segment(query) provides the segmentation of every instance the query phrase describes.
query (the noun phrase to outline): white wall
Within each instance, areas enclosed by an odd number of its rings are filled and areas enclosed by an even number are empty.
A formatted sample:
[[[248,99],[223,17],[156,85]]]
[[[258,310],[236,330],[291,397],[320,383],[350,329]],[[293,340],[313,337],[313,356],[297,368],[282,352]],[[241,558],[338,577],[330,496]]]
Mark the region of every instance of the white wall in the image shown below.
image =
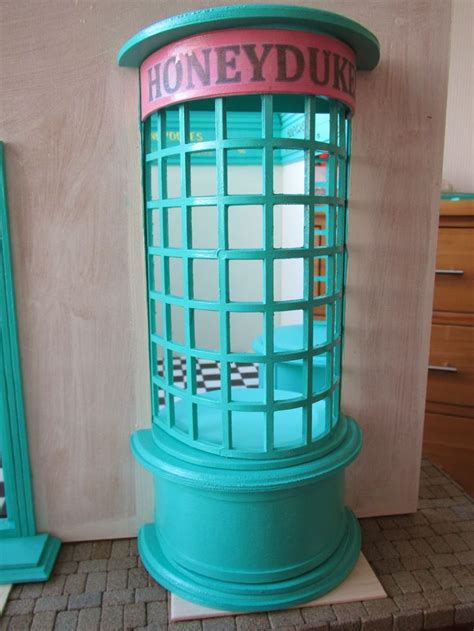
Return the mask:
[[[248,206],[229,210],[229,223],[230,247],[260,248],[263,242],[261,206]],[[274,242],[276,247],[301,247],[303,243],[304,219],[303,205],[277,205],[274,212]],[[231,299],[244,300],[261,300],[263,286],[262,268],[252,260],[241,265],[237,264],[230,268]],[[303,259],[287,259],[275,263],[274,276],[275,298],[288,300],[302,298],[304,277]],[[236,316],[231,324],[232,350],[244,352],[250,351],[252,340],[262,333],[262,321],[257,313],[244,316]],[[229,168],[229,193],[261,193],[261,166],[253,165],[248,166],[234,165]],[[289,194],[303,192],[304,163],[301,161],[274,167],[274,191]],[[193,246],[217,247],[217,214],[213,208],[202,214],[202,221],[193,221]],[[218,289],[217,264],[213,261],[207,261],[200,264],[203,273],[195,273],[194,282],[195,296],[216,300]],[[203,348],[215,349],[219,347],[219,332],[212,317],[204,317],[196,321],[196,336]],[[196,184],[193,192],[197,195],[215,194],[215,168],[211,166],[199,166],[197,170]],[[169,223],[171,244],[181,244],[181,223],[178,213],[172,213]],[[174,165],[169,171],[168,194],[172,196],[179,194],[180,168]],[[284,325],[302,323],[302,310],[284,312],[276,319],[276,323]],[[182,292],[182,282],[178,259],[171,260],[171,279],[178,292]],[[177,311],[176,327],[182,329],[184,325],[182,313]]]
[[[452,6],[451,41],[446,122],[446,129],[443,164],[443,178],[453,186],[453,190],[461,192],[474,192],[474,4],[473,0],[454,0]]]
[[[146,25],[177,12],[214,4],[212,0],[184,0],[178,4],[144,0],[92,0],[33,2],[26,0],[3,0],[0,63],[3,108],[0,135],[5,142],[15,284],[26,410],[38,528],[71,540],[133,535],[152,510],[150,477],[131,457],[128,437],[137,426],[150,427],[149,390],[137,86],[137,70],[116,67],[116,53],[124,41]],[[347,474],[348,500],[359,516],[409,512],[416,508],[425,396],[435,256],[445,107],[450,6],[448,1],[416,0],[306,0],[305,4],[342,13],[372,29],[381,40],[382,59],[375,71],[358,75],[357,113],[354,119],[349,244],[351,255],[348,280],[343,409],[362,424],[365,448]]]
[[[303,286],[304,278],[303,259],[287,259],[281,263],[281,297],[286,300],[303,298]],[[303,246],[304,214],[301,206],[287,206],[281,208],[282,218],[282,247],[299,247]],[[302,192],[302,184],[304,176],[304,163],[300,161],[284,165],[282,169],[282,183],[283,191],[288,194]],[[281,312],[281,324],[285,325],[302,323],[302,310]]]
[[[263,246],[262,206],[229,207],[229,248],[258,248]],[[231,300],[258,301],[263,298],[263,271],[259,261],[230,262],[229,279]],[[231,349],[236,352],[250,352],[252,340],[262,333],[262,319],[259,313],[231,315]],[[257,165],[230,165],[228,176],[229,194],[257,194],[262,192],[262,168]],[[193,247],[217,248],[217,212],[215,207],[209,207],[202,210],[197,208],[192,220],[193,230]],[[217,260],[205,260],[194,264],[194,289],[196,299],[218,300],[218,275]],[[214,314],[207,312],[198,314],[195,323],[196,340],[199,347],[207,349],[219,349],[219,333],[217,320]],[[196,176],[192,184],[193,195],[207,195],[216,193],[216,171],[214,165],[196,167]],[[170,261],[171,292],[182,296],[182,274],[180,261],[176,258]],[[182,245],[180,211],[171,213],[169,219],[170,245]],[[168,196],[179,195],[180,175],[180,166],[171,166],[168,175]],[[183,338],[184,326],[184,314],[181,309],[175,309],[173,324],[179,338]],[[281,209],[277,208],[274,217],[274,242],[278,248],[281,244]],[[276,188],[280,187],[283,167],[277,166],[274,172],[274,180]],[[277,298],[281,285],[281,271],[279,267],[275,282]],[[161,319],[158,313],[157,322],[161,327]]]

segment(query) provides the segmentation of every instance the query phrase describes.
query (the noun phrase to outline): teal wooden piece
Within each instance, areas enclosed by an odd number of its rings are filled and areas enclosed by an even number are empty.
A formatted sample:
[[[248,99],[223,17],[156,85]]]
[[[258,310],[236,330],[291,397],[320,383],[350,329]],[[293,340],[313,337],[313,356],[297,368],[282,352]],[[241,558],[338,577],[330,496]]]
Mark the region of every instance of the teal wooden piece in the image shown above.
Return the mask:
[[[251,137],[260,136],[261,130],[261,117],[258,111],[247,112],[231,111],[227,114],[228,134],[232,137],[241,137],[247,134]],[[190,125],[189,138],[191,142],[202,142],[211,141],[214,136],[215,128],[215,117],[213,111],[203,109],[192,112],[192,119]],[[289,138],[299,136],[304,129],[304,113],[286,114],[282,112],[273,118],[273,132],[276,137]],[[180,142],[179,117],[178,109],[167,108],[165,129],[166,147],[177,147]],[[261,160],[260,150],[251,148],[240,150],[228,153],[228,165],[251,165],[260,164]],[[277,149],[274,154],[274,166],[290,164],[301,160],[299,150],[284,149]],[[317,126],[316,139],[327,144],[329,140],[329,108],[325,114],[321,111]],[[195,165],[215,165],[214,154],[209,150],[196,153]],[[180,160],[179,153],[168,155],[167,165],[179,166]],[[156,142],[158,138],[158,133],[156,125],[156,117],[151,119],[151,140]],[[327,181],[319,183],[327,186]]]
[[[325,448],[320,457],[295,466],[267,469],[249,465],[248,461],[233,462],[233,469],[223,469],[220,456],[205,454],[197,459],[196,450],[181,445],[171,436],[156,426],[152,431],[142,430],[132,435],[132,449],[138,460],[154,474],[156,499],[155,523],[144,526],[139,533],[139,552],[149,572],[167,588],[184,598],[213,607],[238,611],[255,611],[293,606],[331,590],[345,578],[356,562],[360,552],[360,533],[358,524],[352,513],[343,507],[344,469],[358,453],[361,443],[360,429],[354,421],[343,417],[334,432],[326,438]]]
[[[260,118],[261,137],[228,137],[229,114],[245,110],[246,100],[218,98],[207,105],[216,122],[210,139],[191,143],[190,122],[194,104],[179,105],[177,139],[168,143],[169,110],[158,111],[143,122],[146,226],[152,389],[153,429],[132,435],[132,448],[137,460],[154,473],[156,500],[155,524],[144,527],[139,534],[140,553],[148,570],[165,586],[182,596],[210,606],[246,611],[285,607],[309,599],[339,584],[353,567],[360,549],[360,537],[354,516],[344,508],[342,491],[345,467],[360,451],[361,435],[356,423],[339,415],[346,213],[346,184],[349,144],[345,105],[310,96],[293,99],[294,109],[303,109],[303,133],[291,138],[274,125],[274,113],[289,106],[277,96],[259,96]],[[228,152],[243,147],[262,153],[262,191],[257,194],[228,194]],[[261,248],[230,248],[228,207],[261,205],[263,242]],[[244,260],[262,261],[263,296],[259,302],[232,301],[229,289],[229,264]],[[274,244],[273,211],[277,204],[303,204],[305,209],[304,242],[300,248],[280,248]],[[300,194],[274,193],[273,180],[275,157],[280,150],[303,151],[304,189]],[[304,259],[304,293],[300,300],[284,300],[275,296],[273,268],[277,260]],[[234,352],[230,346],[230,313],[262,313],[264,334],[250,352]],[[193,248],[193,208],[216,206],[218,217],[217,249]],[[213,196],[193,195],[192,156],[202,149],[215,158],[217,183]],[[215,261],[219,269],[219,292],[214,301],[195,297],[194,264],[201,260]],[[261,367],[261,388],[248,390],[230,387],[230,363],[256,361]],[[199,358],[220,361],[222,386],[217,392],[197,393],[196,364]],[[204,311],[216,314],[218,344],[215,349],[203,349],[196,343],[195,314]],[[274,317],[289,309],[303,311],[303,324],[286,344],[280,327],[274,328]],[[315,194],[314,165],[319,152],[328,152],[328,188],[324,195]],[[175,385],[173,377],[173,360],[177,353],[187,359],[187,388]],[[182,233],[180,247],[170,243],[169,211],[180,208]],[[170,259],[182,261],[183,285],[181,292],[172,290]],[[317,211],[327,217],[321,245],[316,245],[312,214]],[[180,166],[179,189],[170,194],[167,169],[171,160]],[[184,336],[177,340],[172,315],[173,308],[184,309]],[[289,388],[279,383],[278,371],[296,368],[299,375]],[[320,115],[327,117],[329,133],[325,139],[316,140],[316,122]],[[326,321],[313,324],[313,308],[326,305]],[[325,261],[325,279],[313,273],[316,260]],[[314,287],[323,280],[327,291],[320,297]],[[160,408],[158,390],[164,393],[165,406]],[[273,536],[268,536],[268,523],[273,524]],[[284,544],[287,532],[292,532],[292,540]],[[308,516],[308,504],[316,514]]]
[[[19,350],[16,323],[15,304],[8,221],[7,195],[5,173],[4,146],[0,141],[0,347],[0,449],[5,483],[7,514],[6,519],[0,519],[0,583],[12,583],[47,580],[50,574],[60,546],[59,540],[46,534],[37,534],[36,530],[26,429],[23,401]]]
[[[345,201],[345,168],[348,156],[345,106],[335,102],[329,108],[330,139],[326,143],[315,140],[315,121],[320,113],[327,115],[327,102],[316,97],[302,97],[308,129],[303,139],[274,136],[274,96],[261,96],[261,126],[264,134],[259,138],[228,138],[226,123],[228,102],[224,99],[215,99],[215,139],[197,143],[189,142],[189,119],[192,106],[185,104],[179,106],[180,127],[178,144],[166,142],[168,110],[161,110],[150,116],[144,123],[146,180],[148,187],[146,192],[150,329],[152,347],[151,372],[155,395],[152,402],[154,422],[175,433],[177,438],[202,449],[231,457],[253,456],[232,441],[233,414],[240,412],[265,413],[267,421],[257,453],[260,457],[283,458],[293,451],[311,451],[317,433],[312,431],[313,404],[324,401],[327,429],[337,422],[338,413],[333,404],[340,388],[340,348],[342,341],[342,287],[344,264]],[[262,194],[229,194],[227,187],[228,152],[243,146],[259,149],[263,156]],[[192,387],[184,390],[174,384],[172,367],[175,354],[186,356],[189,375],[195,374],[197,358],[220,361],[222,389],[220,398],[197,393]],[[262,232],[264,236],[262,247],[257,249],[229,248],[228,208],[258,204],[264,208]],[[305,205],[305,243],[303,248],[276,248],[274,242],[273,220],[274,206],[284,203]],[[302,151],[306,175],[305,190],[302,194],[275,194],[273,188],[274,154],[281,148]],[[232,301],[229,296],[229,264],[233,261],[261,261],[264,292],[260,302]],[[250,353],[234,352],[230,349],[230,314],[235,312],[262,313],[264,320],[263,344],[259,352]],[[305,272],[304,294],[300,300],[275,299],[273,284],[275,262],[292,258],[304,259]],[[252,402],[236,400],[230,385],[230,363],[254,361],[262,365],[266,379],[261,391]],[[214,157],[217,167],[217,186],[214,196],[192,196],[190,171],[192,156],[204,146]],[[197,249],[192,247],[192,223],[190,209],[205,205],[218,208],[218,249]],[[303,311],[306,330],[300,348],[283,350],[274,348],[273,323],[278,314],[290,310]],[[273,370],[266,369],[286,361],[301,361],[307,383],[300,396],[274,398]],[[296,408],[305,419],[299,442],[289,441],[287,450],[273,447],[273,416],[278,413]],[[215,301],[194,298],[193,270],[196,262],[203,259],[215,261],[219,267],[219,296]],[[193,319],[201,312],[215,312],[219,322],[219,342],[214,349],[203,349],[196,345]],[[329,153],[333,161],[329,195],[314,194],[314,156],[321,150]],[[217,409],[222,413],[221,441],[204,439],[199,427],[199,416],[206,417],[203,425],[208,425],[208,410]],[[312,309],[325,304],[328,313],[324,345],[312,346]],[[168,215],[170,208],[181,208],[182,247],[170,247]],[[326,244],[315,247],[312,214],[319,203],[327,217]],[[327,388],[313,391],[313,374],[314,358],[319,355],[327,356]],[[170,277],[170,259],[181,261],[185,272],[182,296],[172,292]],[[181,166],[180,190],[169,196],[167,170],[170,158],[178,158]],[[324,260],[328,270],[326,295],[315,296],[314,288],[320,277],[313,274],[316,260]],[[172,329],[171,312],[175,307],[184,310],[186,339],[179,340]],[[157,392],[162,389],[166,404],[163,410],[159,409]],[[152,177],[158,180],[158,197],[153,194]],[[163,354],[164,371],[159,371],[158,352]],[[153,224],[152,214],[158,210],[160,226]],[[190,419],[188,428],[182,423],[183,416]],[[162,310],[162,321],[157,320],[157,309]]]
[[[226,28],[268,26],[297,29],[330,35],[346,43],[356,52],[358,70],[372,70],[379,63],[380,47],[377,38],[363,26],[348,18],[331,12],[294,5],[263,4],[245,5],[238,5],[207,8],[170,17],[146,28],[135,35],[122,46],[118,54],[118,65],[138,68],[143,60],[156,50],[176,40],[202,32]]]
[[[304,363],[301,359],[279,363],[275,363],[274,368],[275,374],[274,378],[275,388],[287,391],[302,392],[304,388],[303,373]],[[275,350],[281,352],[292,352],[302,347],[303,325],[290,325],[275,328],[274,333]],[[325,388],[328,376],[328,363],[329,359],[326,354],[318,354],[313,357],[313,381],[312,388],[313,392],[319,392]],[[326,323],[319,321],[314,321],[313,342],[315,346],[324,346],[326,342]],[[258,336],[252,343],[253,350],[258,353],[263,352],[263,336]],[[259,376],[260,386],[265,381],[265,367],[261,367]]]
[[[356,422],[340,414],[341,364],[344,322],[344,289],[346,269],[347,186],[350,152],[350,116],[347,101],[310,94],[258,94],[258,84],[252,96],[220,96],[168,105],[144,117],[142,128],[152,419],[151,428],[133,433],[130,444],[136,459],[153,474],[156,502],[154,520],[139,531],[139,550],[145,566],[155,579],[180,596],[208,606],[239,611],[276,609],[298,604],[331,590],[349,574],[360,553],[360,531],[354,515],[344,507],[344,470],[360,451],[363,438]],[[356,51],[358,68],[372,69],[378,61],[378,41],[368,31],[343,17],[316,10],[275,5],[232,6],[209,9],[170,18],[142,31],[123,46],[119,54],[120,65],[139,66],[155,50],[181,38],[211,30],[245,26],[307,30],[339,37]],[[275,208],[296,206],[304,210],[303,244],[297,247],[282,247],[275,239]],[[229,212],[243,207],[255,209],[255,225],[262,237],[260,245],[234,247]],[[297,259],[303,267],[303,291],[298,298],[281,298],[274,280],[277,265]],[[234,314],[259,315],[263,333],[248,351],[234,349],[232,339]],[[262,296],[243,299],[234,297],[233,265],[251,263],[261,279]],[[232,364],[255,362],[260,368],[260,387],[248,389],[231,386]],[[291,192],[277,189],[275,167],[301,160],[303,175],[301,187]],[[257,189],[231,188],[229,166],[256,164],[260,177]],[[200,211],[213,209],[218,220],[211,246],[196,245],[195,223]],[[218,362],[220,389],[202,393],[197,382],[198,361]],[[214,295],[197,284],[198,269],[203,263],[215,269],[218,288]],[[289,329],[276,326],[284,312],[300,312],[302,324]],[[204,313],[216,340],[212,346],[202,341],[199,326]],[[183,358],[186,366],[186,384],[175,381],[174,361]],[[214,168],[211,190],[204,190],[199,167]],[[315,178],[316,162],[326,161],[324,187]],[[324,320],[314,324],[314,309],[324,309]],[[314,228],[315,213],[324,216],[324,228]],[[297,377],[281,379],[281,371],[297,369]],[[180,229],[176,236],[176,216]]]
[[[451,192],[442,192],[441,195],[441,199],[446,200],[456,201],[463,200],[469,200],[474,199],[474,193],[454,192],[455,191]]]

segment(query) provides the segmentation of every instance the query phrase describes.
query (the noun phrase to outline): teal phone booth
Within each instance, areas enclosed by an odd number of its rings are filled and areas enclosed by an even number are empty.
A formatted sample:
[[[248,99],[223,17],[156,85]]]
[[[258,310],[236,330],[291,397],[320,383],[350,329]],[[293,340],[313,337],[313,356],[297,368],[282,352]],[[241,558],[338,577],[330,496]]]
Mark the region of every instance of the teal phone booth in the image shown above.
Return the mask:
[[[370,70],[379,62],[378,40],[365,28],[339,15],[307,8],[281,5],[236,5],[207,9],[172,17],[150,26],[125,43],[118,55],[119,65],[140,68],[140,85],[152,414],[151,427],[131,435],[132,450],[139,463],[153,474],[156,502],[153,522],[139,529],[139,550],[145,567],[157,581],[180,596],[208,606],[239,611],[283,608],[311,599],[332,589],[350,573],[360,554],[360,530],[354,514],[344,506],[344,470],[361,449],[361,432],[356,422],[340,413],[341,365],[344,311],[345,248],[351,116],[355,107],[355,69]],[[278,233],[281,213],[293,213],[301,213],[302,243],[292,246]],[[290,270],[298,263],[302,280],[291,296],[281,292],[276,269]],[[258,324],[259,339],[248,349],[235,344],[236,328],[245,320]],[[235,386],[234,371],[251,364],[260,372],[258,387]],[[198,377],[211,363],[219,375],[217,389],[202,388]],[[276,378],[278,367],[298,367],[298,381]],[[248,242],[236,238],[240,220],[247,225]],[[279,328],[295,322],[290,345]],[[322,228],[315,229],[315,213],[323,218]],[[316,168],[324,164],[324,187]],[[251,164],[257,177],[244,170]]]

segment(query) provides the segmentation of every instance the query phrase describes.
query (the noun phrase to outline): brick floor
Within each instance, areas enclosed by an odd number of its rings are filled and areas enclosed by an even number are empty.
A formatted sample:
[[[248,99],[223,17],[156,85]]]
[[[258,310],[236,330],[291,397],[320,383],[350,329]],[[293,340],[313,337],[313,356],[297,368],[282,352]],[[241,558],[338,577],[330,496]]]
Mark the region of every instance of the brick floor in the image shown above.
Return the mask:
[[[261,630],[296,631],[417,631],[423,629],[474,629],[474,502],[440,470],[427,462],[422,465],[419,510],[415,515],[361,519],[363,550],[388,594],[388,599],[238,616],[170,624],[168,617],[168,593],[147,574],[139,561],[135,539],[67,544],[63,545],[52,576],[48,582],[13,586],[0,624],[0,631],[119,631],[123,630],[152,631],[257,631]]]

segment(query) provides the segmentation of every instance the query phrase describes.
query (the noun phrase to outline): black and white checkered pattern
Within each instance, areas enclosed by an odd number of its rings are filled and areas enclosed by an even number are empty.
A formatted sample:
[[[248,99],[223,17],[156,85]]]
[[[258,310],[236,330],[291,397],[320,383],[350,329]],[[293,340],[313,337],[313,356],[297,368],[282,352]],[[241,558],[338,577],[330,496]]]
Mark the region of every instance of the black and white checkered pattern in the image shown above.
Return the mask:
[[[209,391],[220,389],[221,385],[220,377],[221,373],[219,363],[214,361],[198,359],[196,362],[196,378],[197,394]],[[258,370],[256,365],[252,363],[230,363],[231,377],[231,387],[242,387],[255,388],[259,386],[258,377]],[[176,387],[183,388],[187,388],[186,371],[186,360],[183,358],[173,358],[173,380]],[[159,406],[164,407],[164,392],[160,389],[159,398]],[[158,361],[158,374],[163,377],[163,361]]]

